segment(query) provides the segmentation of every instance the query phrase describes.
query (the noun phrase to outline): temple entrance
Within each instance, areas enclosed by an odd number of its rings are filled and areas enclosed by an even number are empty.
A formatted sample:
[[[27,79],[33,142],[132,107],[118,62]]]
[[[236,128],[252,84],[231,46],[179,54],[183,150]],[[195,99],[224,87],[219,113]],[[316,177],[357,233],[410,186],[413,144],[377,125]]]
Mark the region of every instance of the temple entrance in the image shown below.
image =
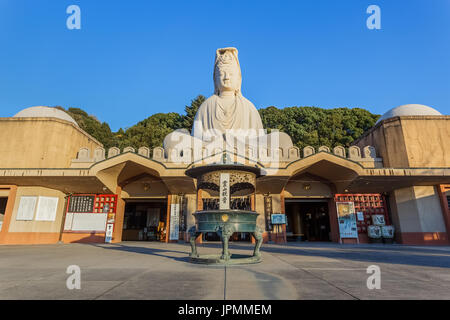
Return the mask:
[[[165,241],[166,237],[167,223],[167,201],[166,197],[161,199],[137,200],[126,200],[122,236],[122,241]]]
[[[231,236],[229,241],[232,242],[251,242],[251,235],[250,233],[242,232],[236,232]],[[206,241],[220,241],[220,237],[216,233],[210,232],[206,232],[203,236],[203,240]]]
[[[286,227],[286,237],[287,241],[331,241],[330,224],[328,206],[328,201],[325,199],[304,200],[290,199],[286,199],[286,203],[285,205],[287,222]]]

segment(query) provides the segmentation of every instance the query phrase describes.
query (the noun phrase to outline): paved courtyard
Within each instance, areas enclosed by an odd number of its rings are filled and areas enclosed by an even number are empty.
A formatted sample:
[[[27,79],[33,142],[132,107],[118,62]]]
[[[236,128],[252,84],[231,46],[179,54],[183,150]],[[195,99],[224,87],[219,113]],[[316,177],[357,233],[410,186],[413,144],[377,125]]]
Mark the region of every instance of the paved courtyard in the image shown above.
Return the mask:
[[[190,247],[186,244],[176,244],[133,242],[125,242],[120,244],[69,244],[22,246],[0,246],[0,299],[295,299],[450,299],[450,247],[416,247],[396,245],[342,245],[327,243],[309,243],[281,245],[267,244],[262,247],[263,262],[255,265],[225,267],[194,265],[186,261]],[[81,270],[81,289],[68,290],[66,285],[68,265],[78,265]],[[368,290],[366,283],[369,274],[365,271],[369,265],[378,265],[381,270],[381,289]],[[200,253],[220,252],[219,243],[202,244],[199,249]],[[232,253],[251,253],[250,244],[232,244]]]

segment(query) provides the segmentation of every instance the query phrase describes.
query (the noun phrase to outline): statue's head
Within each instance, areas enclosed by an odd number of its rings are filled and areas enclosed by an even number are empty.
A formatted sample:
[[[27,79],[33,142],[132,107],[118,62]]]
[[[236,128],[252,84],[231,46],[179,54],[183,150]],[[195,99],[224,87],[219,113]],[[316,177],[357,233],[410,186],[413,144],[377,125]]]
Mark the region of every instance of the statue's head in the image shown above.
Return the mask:
[[[238,49],[230,47],[231,48],[227,48],[217,49],[216,53],[216,57],[214,67],[214,76],[213,74],[215,89],[215,94],[219,94],[224,91],[232,91],[236,94],[240,94],[242,78],[241,73],[238,57]]]

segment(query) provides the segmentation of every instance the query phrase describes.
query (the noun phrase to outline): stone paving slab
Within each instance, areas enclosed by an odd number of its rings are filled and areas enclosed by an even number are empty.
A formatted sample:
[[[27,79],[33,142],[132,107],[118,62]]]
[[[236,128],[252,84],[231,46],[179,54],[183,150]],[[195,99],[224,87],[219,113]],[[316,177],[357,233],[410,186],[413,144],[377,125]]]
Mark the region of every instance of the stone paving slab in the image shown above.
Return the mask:
[[[207,266],[188,263],[189,245],[151,242],[124,242],[119,244],[70,244],[19,246],[0,246],[0,299],[212,299],[216,300],[231,299],[271,300],[278,299],[450,299],[450,247],[434,247],[391,245],[342,245],[331,243],[290,243],[285,245],[265,244],[262,249],[263,263],[241,266]],[[81,269],[81,290],[68,290],[66,286],[68,265],[78,265]],[[369,265],[378,265],[381,270],[381,290],[369,290],[366,285]],[[244,243],[231,243],[231,252],[237,254],[252,254],[252,245]],[[200,254],[212,254],[220,252],[220,243],[207,243],[199,247]]]

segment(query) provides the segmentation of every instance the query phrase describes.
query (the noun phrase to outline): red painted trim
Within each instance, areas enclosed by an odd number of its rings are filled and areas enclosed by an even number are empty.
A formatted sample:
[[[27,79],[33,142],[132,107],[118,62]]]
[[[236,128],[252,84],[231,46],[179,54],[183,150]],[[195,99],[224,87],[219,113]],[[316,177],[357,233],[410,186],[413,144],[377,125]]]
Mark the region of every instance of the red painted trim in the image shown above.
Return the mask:
[[[101,233],[97,232],[98,233],[94,232],[88,233],[90,232],[87,232],[83,233],[64,233],[61,241],[64,243],[104,243],[105,239],[105,232]]]
[[[437,186],[437,188],[441,204],[442,211],[443,217],[445,223],[447,234],[447,235],[450,239],[450,208],[449,208],[447,199],[446,192],[450,191],[450,185],[439,185],[441,186]]]
[[[0,185],[0,188],[5,189],[9,189],[8,199],[7,202],[4,217],[2,228],[0,232],[0,243],[7,243],[7,237],[9,233],[9,228],[12,217],[13,212],[17,194],[17,186],[15,185]]]
[[[1,244],[18,245],[42,244],[54,244],[58,242],[60,236],[60,232],[9,232],[5,234],[2,240]]]

